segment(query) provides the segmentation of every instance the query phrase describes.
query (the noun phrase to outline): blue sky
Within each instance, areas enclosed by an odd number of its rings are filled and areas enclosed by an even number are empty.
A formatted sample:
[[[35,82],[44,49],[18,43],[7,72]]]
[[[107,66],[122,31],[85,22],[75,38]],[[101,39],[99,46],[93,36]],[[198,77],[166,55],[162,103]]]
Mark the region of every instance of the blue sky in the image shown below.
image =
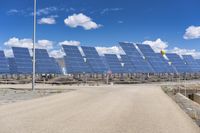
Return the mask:
[[[59,49],[59,42],[68,41],[79,41],[83,45],[109,47],[115,45],[120,41],[139,42],[141,43],[145,41],[152,43],[153,46],[157,45],[156,40],[160,39],[160,42],[166,44],[168,49],[173,50],[175,46],[181,50],[194,49],[200,52],[200,7],[199,9],[200,1],[198,0],[116,0],[50,0],[38,0],[38,8],[37,40],[48,40],[52,42],[53,48],[51,49]],[[0,45],[1,49],[7,49],[8,46],[12,46],[11,42],[6,47],[6,43],[10,39],[14,37],[20,40],[23,39],[32,39],[32,30],[33,18],[32,14],[33,10],[33,0],[1,0],[0,5],[0,19],[1,17],[0,26]],[[185,33],[188,28],[188,34]],[[83,25],[79,23],[83,21]]]

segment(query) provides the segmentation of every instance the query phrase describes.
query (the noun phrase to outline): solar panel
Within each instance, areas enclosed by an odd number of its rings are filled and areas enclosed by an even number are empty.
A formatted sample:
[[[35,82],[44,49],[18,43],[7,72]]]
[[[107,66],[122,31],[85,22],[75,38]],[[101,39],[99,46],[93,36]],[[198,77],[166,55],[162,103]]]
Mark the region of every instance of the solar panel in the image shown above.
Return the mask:
[[[185,63],[181,58],[180,56],[174,53],[170,53],[166,54],[167,57],[172,64],[176,69],[178,73],[183,73],[192,72],[189,66],[186,64]]]
[[[169,65],[166,64],[153,50],[149,45],[139,44],[137,44],[138,47],[142,53],[145,57],[148,62],[150,63],[153,68],[155,72],[160,73],[169,73],[170,71],[168,67]]]
[[[170,64],[168,60],[164,58],[164,56],[160,53],[155,53],[160,57],[161,61],[162,59],[164,63],[165,61],[166,66],[167,65],[170,72],[171,73],[176,73],[176,71],[175,67],[171,64]]]
[[[196,60],[190,55],[182,55],[183,58],[187,65],[188,64],[189,65],[193,72],[200,72],[200,66]]]
[[[0,51],[0,74],[8,74],[9,72],[9,65],[4,53],[4,51]]]
[[[81,47],[84,53],[87,60],[87,62],[92,69],[94,73],[103,73],[107,72],[107,69],[98,53],[94,47],[91,47],[83,46]]]
[[[50,58],[48,53],[46,49],[37,49],[35,50],[36,56],[36,73],[41,74],[60,74],[61,72],[60,67],[59,69],[58,65],[53,58]]]
[[[134,45],[131,43],[120,43],[120,45],[128,57],[131,61],[131,62],[134,66],[135,68],[135,72],[142,73],[153,73],[154,71],[152,67],[148,63],[141,55]]]
[[[107,63],[109,67],[109,70],[113,73],[124,73],[124,71],[122,65],[117,56],[118,55],[112,54],[106,54],[104,55]]]
[[[130,59],[127,55],[120,55],[121,59],[121,60],[124,64],[124,71],[127,73],[135,73],[136,72],[135,68]]]
[[[16,67],[17,69],[15,70],[18,70],[14,73],[19,74],[31,74],[32,72],[32,59],[29,52],[28,48],[12,47],[13,52],[15,60]]]
[[[9,67],[10,73],[11,74],[17,74],[17,67],[15,62],[15,58],[8,58]]]
[[[67,72],[68,73],[73,74],[88,73],[92,73],[92,69],[90,67],[86,62],[87,60],[83,58],[83,57],[80,52],[77,46],[75,46],[63,45],[63,48],[66,55],[64,58],[66,68]]]

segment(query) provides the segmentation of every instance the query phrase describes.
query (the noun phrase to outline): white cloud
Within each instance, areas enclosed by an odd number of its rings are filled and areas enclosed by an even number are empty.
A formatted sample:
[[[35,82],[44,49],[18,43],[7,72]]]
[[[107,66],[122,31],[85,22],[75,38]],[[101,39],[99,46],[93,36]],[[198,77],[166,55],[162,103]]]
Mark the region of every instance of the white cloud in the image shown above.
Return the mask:
[[[100,27],[101,27],[101,25],[94,22],[94,20],[93,22],[91,18],[87,16],[82,13],[78,13],[80,14],[74,14],[71,16],[67,16],[69,17],[65,19],[64,22],[67,26],[74,28],[79,27],[79,26],[84,28],[86,30],[96,29]]]
[[[38,20],[38,24],[50,24],[48,25],[56,24],[56,21],[54,17],[45,17],[43,18],[42,18]]]
[[[105,14],[105,13],[109,12],[113,11],[112,12],[116,11],[120,11],[124,9],[122,8],[106,8],[102,10],[101,13],[101,14]]]
[[[32,49],[33,45],[32,39],[27,38],[21,39],[14,37],[11,38],[3,44],[9,47],[25,47],[31,49]],[[40,48],[51,49],[53,48],[53,42],[48,40],[38,40],[37,45],[36,43],[36,48]]]
[[[32,43],[32,39],[28,39],[28,38],[21,39],[14,37],[12,38],[11,38],[6,42],[3,44],[10,47],[23,47],[32,48],[33,44]]]
[[[153,41],[147,40],[143,42],[143,44],[147,44],[151,46],[154,50],[156,52],[160,52],[162,50],[166,49],[168,47],[168,43],[163,41],[159,38],[157,40]]]
[[[96,47],[96,49],[99,54],[99,55],[103,56],[101,55],[108,54],[117,54],[118,55],[125,54],[121,48],[117,46],[112,46],[114,47]]]
[[[50,57],[58,58],[62,58],[65,54],[60,50],[53,50],[49,52]]]
[[[6,57],[14,57],[12,49],[5,49],[4,52]]]
[[[37,48],[48,49],[53,49],[53,42],[48,40],[38,40],[37,47],[36,45]]]
[[[25,11],[23,10],[13,9],[9,9],[11,10],[7,11],[7,14],[10,15],[24,15],[25,13]]]
[[[40,9],[35,13],[39,16],[43,15],[47,15],[58,10],[58,8],[56,7],[45,7],[47,8]],[[33,16],[33,13],[32,14]]]
[[[183,38],[188,40],[191,39],[195,39],[200,38],[200,26],[191,26],[187,28],[185,33],[183,37]]]
[[[80,42],[78,41],[72,41],[74,40],[69,41],[65,40],[67,41],[59,42],[59,45],[66,45],[79,46],[80,44]]]

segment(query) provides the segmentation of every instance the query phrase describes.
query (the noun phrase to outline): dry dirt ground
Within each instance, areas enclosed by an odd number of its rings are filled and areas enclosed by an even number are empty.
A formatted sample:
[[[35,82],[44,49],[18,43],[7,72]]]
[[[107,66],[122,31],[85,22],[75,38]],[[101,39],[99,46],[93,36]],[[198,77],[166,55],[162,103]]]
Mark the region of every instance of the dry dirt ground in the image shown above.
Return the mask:
[[[116,86],[98,86],[94,87],[82,86],[66,86],[66,88],[73,89],[75,90],[73,91],[40,98],[3,105],[0,106],[0,133],[200,133],[199,127],[181,110],[177,104],[164,93],[158,85],[118,85]]]

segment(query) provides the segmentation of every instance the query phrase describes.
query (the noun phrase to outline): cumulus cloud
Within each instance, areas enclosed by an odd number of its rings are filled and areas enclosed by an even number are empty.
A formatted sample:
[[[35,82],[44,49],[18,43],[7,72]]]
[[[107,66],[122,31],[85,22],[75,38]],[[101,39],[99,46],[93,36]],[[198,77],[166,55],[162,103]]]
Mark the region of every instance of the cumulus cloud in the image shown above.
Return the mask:
[[[14,57],[13,52],[11,49],[4,49],[5,56],[8,57]]]
[[[65,40],[67,41],[59,42],[59,45],[66,45],[79,46],[80,44],[80,42],[78,41],[72,41],[74,40],[69,41]]]
[[[159,37],[157,40],[153,41],[147,40],[143,42],[143,44],[147,44],[151,46],[154,50],[156,52],[160,52],[162,50],[166,49],[168,47],[168,43],[164,41],[162,41]]]
[[[87,16],[82,13],[78,13],[80,14],[74,14],[71,16],[67,16],[69,17],[65,19],[64,22],[66,25],[72,28],[75,28],[80,26],[81,27],[82,27],[86,30],[96,29],[100,27],[101,27],[101,25],[94,22],[94,20],[93,22],[91,18]]]
[[[63,51],[59,50],[53,50],[49,52],[50,57],[59,58],[63,58],[64,54],[65,55]]]
[[[48,40],[38,40],[37,47],[36,45],[37,48],[48,49],[52,49],[53,47],[53,42]]]
[[[23,47],[32,48],[33,44],[32,43],[32,39],[28,39],[28,38],[21,39],[14,37],[11,38],[3,44],[10,47]]]
[[[55,17],[45,17],[43,18],[42,18],[38,20],[38,24],[48,24],[49,25],[56,24],[56,22]]]
[[[184,34],[183,38],[188,40],[191,39],[195,39],[200,38],[200,26],[189,26],[186,30],[185,34]]]
[[[34,46],[33,45],[32,39],[27,38],[21,39],[14,37],[11,38],[3,44],[9,47],[25,47],[30,49]],[[38,40],[37,45],[36,43],[36,48],[40,48],[51,49],[53,48],[53,42],[48,40]]]
[[[117,54],[118,55],[125,54],[123,50],[119,47],[118,46],[115,46],[111,47],[96,47],[96,49],[99,54],[99,55],[103,56],[101,55],[108,54]]]

